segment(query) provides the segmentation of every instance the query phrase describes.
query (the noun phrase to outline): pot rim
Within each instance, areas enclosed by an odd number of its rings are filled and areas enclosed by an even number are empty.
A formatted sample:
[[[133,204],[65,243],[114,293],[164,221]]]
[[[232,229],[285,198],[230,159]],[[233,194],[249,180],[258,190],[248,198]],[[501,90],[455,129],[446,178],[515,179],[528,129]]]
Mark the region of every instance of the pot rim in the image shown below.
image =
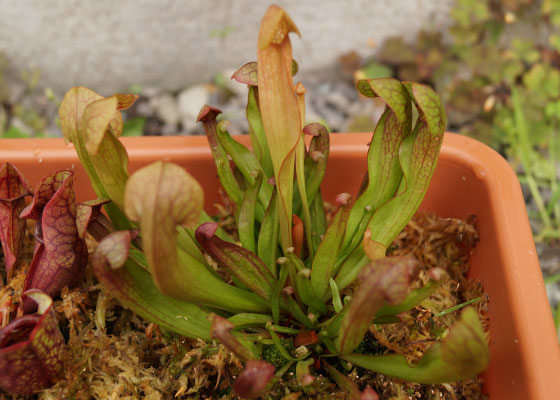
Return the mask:
[[[560,350],[535,247],[519,182],[515,173],[504,158],[489,147],[468,137],[446,132],[439,160],[440,165],[459,165],[471,178],[479,180],[479,187],[488,192],[488,206],[495,222],[495,236],[501,239],[494,248],[510,273],[502,278],[511,303],[510,309],[516,311],[502,317],[510,318],[516,329],[514,337],[491,335],[491,342],[499,340],[513,340],[508,345],[519,350],[522,363],[524,382],[511,382],[514,387],[525,386],[532,399],[553,398],[556,394],[555,386],[560,368]],[[205,136],[168,136],[164,137],[125,137],[121,138],[132,159],[146,158],[145,162],[160,159],[173,161],[177,159],[208,160],[210,150]],[[38,167],[43,171],[48,163],[53,162],[58,165],[77,166],[77,159],[72,145],[64,144],[63,139],[50,138],[46,139],[0,139],[0,160],[7,160],[17,166],[27,160],[27,165]],[[370,141],[372,133],[331,134],[331,156],[347,154],[353,157],[363,157],[367,150],[366,144]],[[491,368],[500,369],[517,367],[508,365],[496,365],[495,358],[491,356]],[[246,145],[250,143],[248,135],[235,137]],[[487,384],[490,390],[499,383],[488,379]],[[491,315],[505,314],[507,310],[492,310]],[[47,172],[37,172],[43,176]],[[476,251],[473,257],[479,256]]]

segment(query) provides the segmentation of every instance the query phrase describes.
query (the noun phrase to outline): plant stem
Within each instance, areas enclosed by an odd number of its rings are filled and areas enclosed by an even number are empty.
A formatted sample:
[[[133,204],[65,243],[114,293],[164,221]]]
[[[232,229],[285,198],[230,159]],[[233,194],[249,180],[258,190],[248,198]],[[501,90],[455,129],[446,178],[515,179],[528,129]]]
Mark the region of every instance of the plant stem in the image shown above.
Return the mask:
[[[296,151],[296,178],[301,200],[306,238],[309,254],[309,258],[312,260],[314,256],[314,251],[312,241],[312,234],[311,217],[308,202],[305,181],[304,161],[305,151],[305,143],[303,134],[299,141]]]
[[[359,272],[362,268],[369,261],[361,246],[358,246],[348,257],[344,262],[341,267],[335,279],[337,285],[339,290],[343,290],[354,281],[357,277]],[[327,290],[326,296],[331,295]]]

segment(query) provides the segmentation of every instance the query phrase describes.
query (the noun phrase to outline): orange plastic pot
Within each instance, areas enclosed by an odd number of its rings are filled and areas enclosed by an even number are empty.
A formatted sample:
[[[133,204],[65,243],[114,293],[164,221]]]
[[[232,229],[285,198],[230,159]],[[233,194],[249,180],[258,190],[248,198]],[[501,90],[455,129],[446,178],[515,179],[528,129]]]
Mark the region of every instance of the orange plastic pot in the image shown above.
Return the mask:
[[[515,174],[504,159],[490,148],[471,139],[453,134],[446,134],[437,168],[421,209],[437,212],[440,216],[464,218],[472,214],[477,216],[480,232],[480,240],[472,257],[470,275],[481,280],[490,297],[490,337],[491,363],[483,376],[485,380],[484,391],[493,399],[558,399],[557,381],[560,375],[560,352],[536,252],[519,183]],[[218,184],[214,165],[204,136],[194,137],[151,137],[122,139],[129,153],[131,171],[156,160],[173,161],[183,166],[200,181],[206,192],[206,209],[212,213],[214,203],[219,199],[217,192]],[[76,189],[79,200],[92,199],[94,194],[71,146],[64,145],[62,139],[16,140],[0,140],[0,162],[10,161],[18,167],[33,185],[43,176],[56,169],[72,168],[76,171]],[[324,187],[325,198],[332,200],[337,193],[346,192],[355,194],[366,170],[366,153],[371,134],[336,134],[331,136],[331,152]],[[248,143],[248,137],[240,137],[240,141]]]

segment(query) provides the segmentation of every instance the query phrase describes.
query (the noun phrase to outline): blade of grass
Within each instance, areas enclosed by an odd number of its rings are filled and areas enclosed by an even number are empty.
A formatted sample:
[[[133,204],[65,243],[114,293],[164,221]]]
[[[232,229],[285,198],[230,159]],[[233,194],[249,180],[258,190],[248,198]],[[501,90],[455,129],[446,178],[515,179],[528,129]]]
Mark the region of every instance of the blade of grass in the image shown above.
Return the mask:
[[[536,204],[545,229],[550,228],[551,224],[550,217],[545,207],[544,202],[532,172],[531,167],[531,159],[530,155],[533,150],[530,143],[529,136],[529,130],[527,121],[524,114],[521,99],[518,91],[514,88],[512,88],[512,97],[513,107],[518,143],[518,156],[520,159],[526,176],[527,184]]]
[[[306,153],[303,129],[300,134],[301,136],[296,149],[296,176],[297,184],[301,197],[306,238],[307,243],[308,243],[309,259],[313,260],[314,256],[314,249],[312,245],[312,225],[311,216],[308,201],[306,188],[304,162]],[[301,126],[303,128],[305,124],[305,92],[306,90],[300,82],[296,86],[296,94],[298,106],[300,114]]]
[[[551,121],[551,126],[550,139],[548,149],[548,155],[551,166],[550,187],[552,195],[547,207],[547,212],[552,216],[554,216],[556,227],[560,229],[560,180],[558,176],[556,167],[557,161],[555,157],[557,143],[556,139],[557,131],[557,124]]]
[[[470,304],[477,302],[481,300],[481,297],[477,297],[466,302],[456,305],[445,310],[433,316],[436,317],[440,317],[460,309]]]

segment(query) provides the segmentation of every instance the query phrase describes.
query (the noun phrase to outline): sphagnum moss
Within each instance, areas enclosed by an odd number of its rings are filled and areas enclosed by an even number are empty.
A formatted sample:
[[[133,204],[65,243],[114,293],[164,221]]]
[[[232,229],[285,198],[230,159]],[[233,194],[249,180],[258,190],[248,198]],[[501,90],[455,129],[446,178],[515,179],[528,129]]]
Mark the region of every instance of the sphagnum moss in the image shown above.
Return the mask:
[[[206,398],[211,399],[236,399],[230,388],[242,368],[240,360],[223,346],[215,342],[186,339],[142,320],[119,305],[89,272],[76,288],[63,290],[60,300],[55,301],[55,310],[68,344],[65,357],[63,377],[56,385],[34,396],[40,399],[105,399],[109,398],[182,399]],[[480,285],[465,279],[468,268],[468,257],[477,241],[477,233],[472,221],[440,218],[430,214],[418,213],[393,243],[394,253],[417,253],[423,257],[427,266],[441,265],[454,279],[430,296],[422,305],[411,311],[406,321],[397,326],[381,325],[366,337],[378,349],[385,351],[392,349],[416,360],[437,335],[439,328],[451,325],[458,317],[457,311],[439,319],[432,317],[439,311],[423,305],[444,304],[449,307],[480,296],[484,299],[475,303],[479,316],[486,322],[488,299]],[[361,388],[369,385],[377,391],[381,399],[485,399],[481,392],[482,379],[475,378],[444,385],[421,385],[394,379],[359,368],[352,367],[345,372]],[[275,384],[269,393],[270,399],[345,399],[347,395],[322,374],[305,393],[299,388],[294,374],[288,374],[284,380]],[[21,295],[24,273],[32,253],[32,239],[30,235],[25,242],[28,251],[24,261],[10,282],[0,290],[0,298],[18,303]],[[0,399],[24,398],[1,393]],[[425,278],[421,273],[416,284],[420,286]],[[100,317],[105,328],[100,328]]]

